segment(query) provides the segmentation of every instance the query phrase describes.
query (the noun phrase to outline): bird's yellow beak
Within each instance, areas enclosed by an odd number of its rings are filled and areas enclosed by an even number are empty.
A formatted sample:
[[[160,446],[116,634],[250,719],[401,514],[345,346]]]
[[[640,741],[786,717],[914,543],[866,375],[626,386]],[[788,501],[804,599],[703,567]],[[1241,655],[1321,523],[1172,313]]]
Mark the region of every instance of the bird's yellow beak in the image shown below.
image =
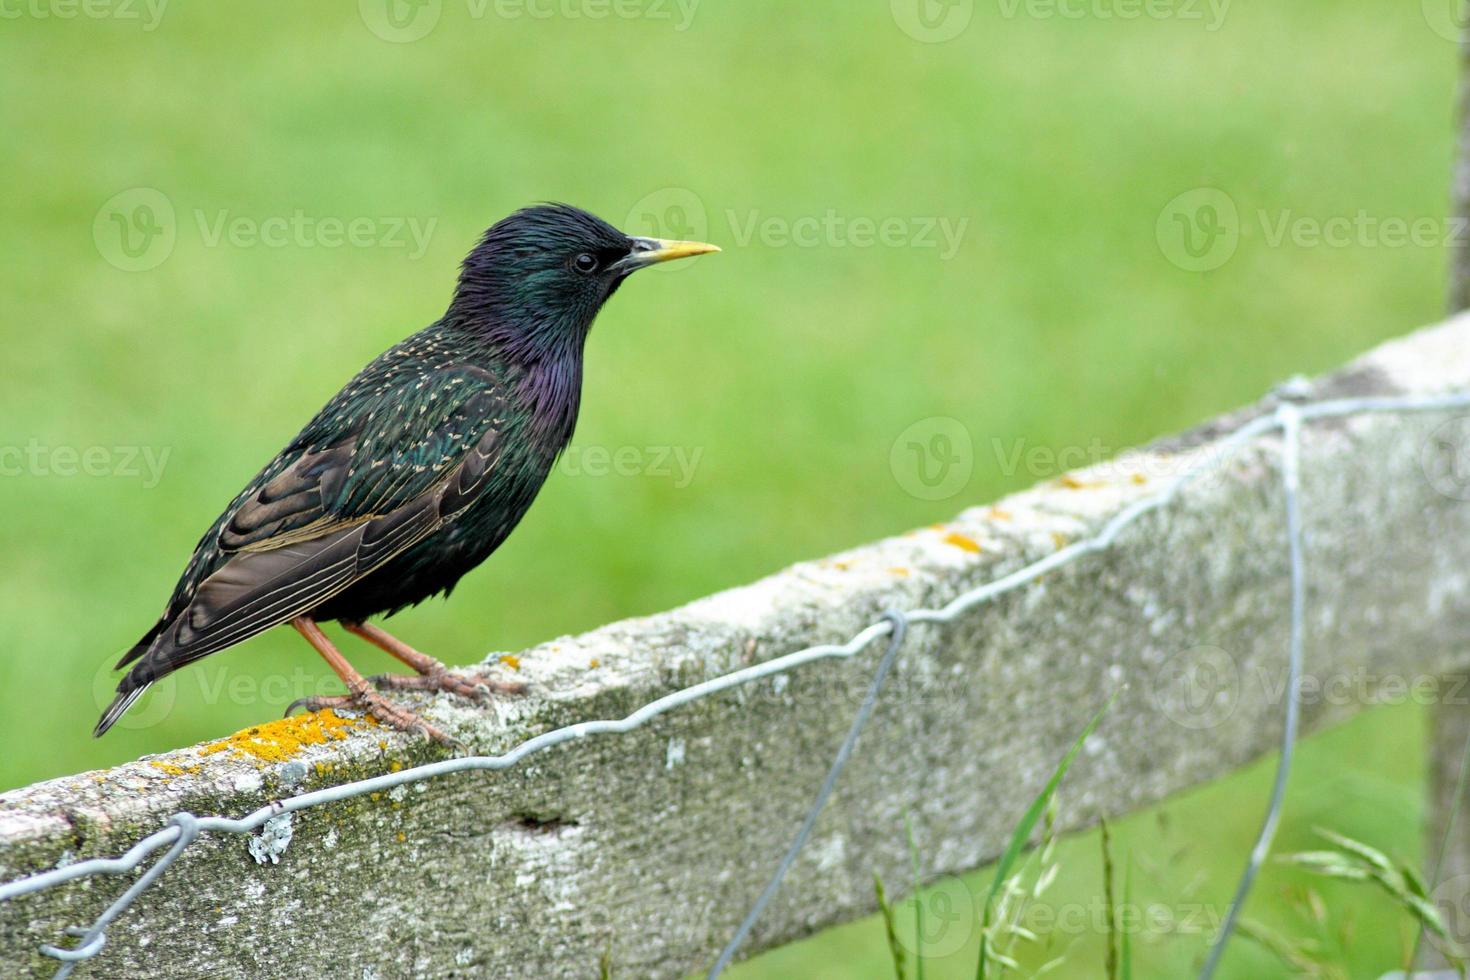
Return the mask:
[[[635,238],[633,249],[626,261],[635,268],[639,268],[683,258],[721,251],[717,245],[693,241],[656,239],[652,238]]]

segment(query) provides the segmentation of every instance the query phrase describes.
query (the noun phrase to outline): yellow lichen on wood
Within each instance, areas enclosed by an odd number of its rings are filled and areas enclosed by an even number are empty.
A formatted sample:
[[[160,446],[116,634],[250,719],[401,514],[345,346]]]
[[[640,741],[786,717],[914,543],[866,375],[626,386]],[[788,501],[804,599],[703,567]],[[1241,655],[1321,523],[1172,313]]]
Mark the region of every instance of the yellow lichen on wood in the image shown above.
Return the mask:
[[[307,747],[345,739],[353,728],[366,724],[377,724],[371,717],[354,718],[342,716],[329,708],[320,711],[295,716],[248,728],[200,748],[201,754],[208,755],[231,750],[239,758],[252,758],[262,762],[275,763],[287,761]]]
[[[982,549],[980,544],[973,539],[965,535],[958,532],[950,532],[943,538],[944,542],[951,545],[972,553],[980,553]]]

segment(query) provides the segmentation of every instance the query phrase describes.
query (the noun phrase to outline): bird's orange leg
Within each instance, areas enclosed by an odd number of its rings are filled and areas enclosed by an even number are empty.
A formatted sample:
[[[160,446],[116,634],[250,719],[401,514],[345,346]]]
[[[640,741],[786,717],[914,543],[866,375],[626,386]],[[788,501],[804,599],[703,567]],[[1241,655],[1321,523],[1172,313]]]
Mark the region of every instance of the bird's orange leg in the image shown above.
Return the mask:
[[[370,681],[380,689],[442,691],[479,701],[484,699],[488,693],[520,694],[525,692],[525,684],[482,678],[469,678],[450,672],[443,663],[403,642],[379,627],[364,623],[342,622],[343,628],[391,655],[416,671],[416,676],[376,675]]]
[[[457,741],[408,710],[387,700],[344,658],[325,635],[315,621],[305,615],[292,620],[291,624],[323,658],[348,688],[349,694],[342,696],[321,696],[304,698],[292,703],[285,712],[289,715],[299,706],[311,711],[327,708],[351,708],[365,711],[380,722],[402,731],[423,733],[446,745],[461,747]]]

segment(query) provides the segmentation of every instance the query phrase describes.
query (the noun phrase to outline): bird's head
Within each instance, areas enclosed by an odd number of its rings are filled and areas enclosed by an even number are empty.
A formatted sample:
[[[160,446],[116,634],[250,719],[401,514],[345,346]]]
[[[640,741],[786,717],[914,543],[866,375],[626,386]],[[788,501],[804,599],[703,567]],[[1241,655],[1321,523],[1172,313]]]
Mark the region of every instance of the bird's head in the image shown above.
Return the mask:
[[[720,250],[709,244],[629,236],[588,212],[564,204],[545,204],[522,209],[491,226],[465,260],[447,318],[487,337],[506,356],[539,358],[578,355],[597,312],[628,275],[649,265]]]

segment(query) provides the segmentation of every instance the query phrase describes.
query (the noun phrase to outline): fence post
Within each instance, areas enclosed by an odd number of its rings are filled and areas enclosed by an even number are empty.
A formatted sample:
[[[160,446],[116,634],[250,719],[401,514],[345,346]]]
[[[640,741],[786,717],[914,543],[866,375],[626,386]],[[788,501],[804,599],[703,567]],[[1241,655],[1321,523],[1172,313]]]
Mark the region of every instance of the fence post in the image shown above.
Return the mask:
[[[1441,697],[1432,706],[1429,739],[1429,781],[1425,820],[1426,840],[1424,865],[1431,894],[1454,941],[1470,950],[1470,826],[1470,808],[1465,807],[1467,748],[1470,743],[1470,676],[1463,673],[1443,678]],[[1446,959],[1428,942],[1422,939],[1418,966],[1425,969],[1448,967]]]
[[[1448,310],[1451,314],[1470,308],[1470,242],[1465,241],[1470,222],[1470,30],[1462,29],[1460,44],[1461,69],[1458,98],[1457,151],[1452,180],[1452,212],[1453,216],[1450,252],[1450,280],[1448,292]]]
[[[1470,759],[1470,690],[1462,691],[1468,675],[1444,678],[1443,691],[1448,692],[1431,707],[1429,742],[1429,783],[1427,790],[1425,819],[1425,865],[1434,899],[1454,940],[1470,949],[1470,838],[1462,806],[1456,808],[1456,798],[1465,794],[1461,769]],[[1457,109],[1457,150],[1452,179],[1452,226],[1448,297],[1448,309],[1452,314],[1470,308],[1470,243],[1464,239],[1470,226],[1470,32],[1462,31],[1459,43],[1460,73]],[[1443,956],[1422,939],[1417,965],[1425,969],[1442,968],[1448,965]]]

